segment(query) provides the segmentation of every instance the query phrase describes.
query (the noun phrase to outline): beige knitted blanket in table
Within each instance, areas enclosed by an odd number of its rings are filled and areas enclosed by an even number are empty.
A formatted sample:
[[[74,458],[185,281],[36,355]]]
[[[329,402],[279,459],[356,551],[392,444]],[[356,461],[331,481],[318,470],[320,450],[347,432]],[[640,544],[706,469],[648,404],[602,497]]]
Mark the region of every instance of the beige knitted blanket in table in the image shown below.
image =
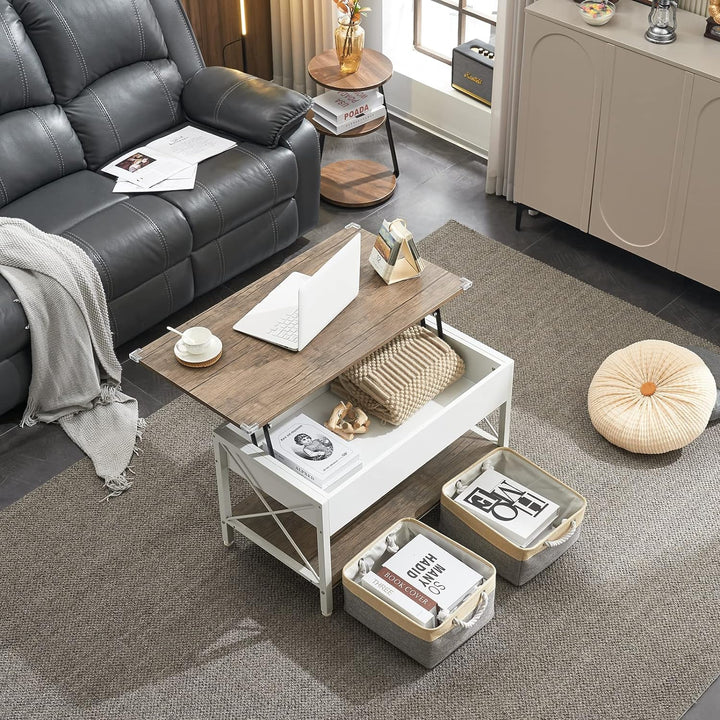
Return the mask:
[[[120,392],[121,367],[114,352],[106,300],[99,274],[85,252],[68,240],[41,231],[23,220],[0,217],[0,273],[13,288],[28,320],[32,355],[32,375],[27,404],[21,424],[28,427],[38,422],[58,422],[68,435],[89,457],[110,493],[107,497],[118,495],[133,484],[128,478],[128,467],[146,421],[138,418],[137,401]]]
[[[415,325],[408,328],[391,341],[345,371],[331,383],[331,390],[340,397],[353,403],[383,421],[398,426],[444,389],[463,375],[465,370],[464,362],[448,344],[424,327]]]

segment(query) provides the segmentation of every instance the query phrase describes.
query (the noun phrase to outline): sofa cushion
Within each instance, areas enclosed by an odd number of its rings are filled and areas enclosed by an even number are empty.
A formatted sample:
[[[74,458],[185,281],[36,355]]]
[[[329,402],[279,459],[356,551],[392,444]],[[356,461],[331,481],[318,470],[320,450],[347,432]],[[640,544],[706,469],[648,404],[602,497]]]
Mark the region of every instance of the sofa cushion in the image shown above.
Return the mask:
[[[85,164],[81,145],[62,109],[55,105],[48,105],[19,110],[0,116],[0,207],[25,194],[47,183],[84,168]]]
[[[33,106],[47,105],[54,102],[52,93],[38,55],[33,47],[17,14],[8,0],[0,0],[0,76],[2,80],[2,90],[0,94],[0,114]]]
[[[160,276],[171,267],[188,258],[191,252],[192,240],[190,229],[181,213],[173,206],[154,195],[140,195],[127,198],[96,213],[60,233],[84,249],[92,259],[99,272],[108,300],[113,300],[155,277]],[[169,287],[166,292],[173,294]]]
[[[193,248],[197,249],[216,239],[292,197],[296,191],[298,175],[295,156],[288,148],[277,148],[273,150],[247,142],[240,142],[238,146],[200,163],[194,189],[185,191],[176,191],[160,194],[164,199],[178,207],[187,218],[193,233]]]
[[[149,0],[43,0],[13,0],[13,4],[21,18],[26,30],[42,61],[58,103],[62,105],[79,94],[82,90],[104,75],[121,67],[141,61],[166,58],[167,51],[162,32]]]
[[[59,234],[88,217],[127,198],[127,195],[111,193],[115,180],[87,170],[82,170],[40,187],[0,209],[0,216],[22,218],[45,232]]]
[[[179,99],[182,89],[182,80],[174,64],[167,59],[142,62],[118,69],[102,77],[83,90],[79,95],[64,106],[65,111],[83,146],[87,163],[91,169],[98,169],[114,157],[141,144],[146,139],[178,124],[182,118]]]

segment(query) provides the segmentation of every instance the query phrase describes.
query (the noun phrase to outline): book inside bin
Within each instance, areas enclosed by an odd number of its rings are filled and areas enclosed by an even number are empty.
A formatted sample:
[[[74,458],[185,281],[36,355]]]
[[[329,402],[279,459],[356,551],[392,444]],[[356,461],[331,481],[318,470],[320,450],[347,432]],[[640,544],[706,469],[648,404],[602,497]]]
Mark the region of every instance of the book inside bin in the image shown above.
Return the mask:
[[[421,522],[410,517],[399,521],[346,565],[343,572],[344,606],[347,612],[376,633],[427,668],[433,668],[488,623],[494,615],[495,569],[493,565],[476,554]],[[441,612],[433,627],[425,626],[366,588],[361,581],[368,573],[380,573],[396,554],[419,534],[481,576],[482,580],[462,598],[458,606],[448,613]],[[439,597],[427,589],[427,597],[434,598]]]
[[[522,585],[555,561],[578,540],[586,507],[586,500],[580,494],[521,455],[508,448],[497,448],[448,482],[442,487],[441,502],[440,529],[446,534],[491,561],[496,567],[499,575],[516,585]],[[478,514],[467,510],[468,506],[460,501],[469,486],[484,472],[491,469],[498,472],[558,506],[556,517],[550,525],[526,544],[520,544],[482,520]]]

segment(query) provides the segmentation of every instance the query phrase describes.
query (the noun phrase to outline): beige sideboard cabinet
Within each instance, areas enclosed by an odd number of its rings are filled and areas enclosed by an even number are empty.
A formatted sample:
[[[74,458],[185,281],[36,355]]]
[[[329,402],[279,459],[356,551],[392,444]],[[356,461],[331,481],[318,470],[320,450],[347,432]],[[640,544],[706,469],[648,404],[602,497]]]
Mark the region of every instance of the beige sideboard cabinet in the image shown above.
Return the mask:
[[[720,123],[720,43],[704,38],[705,18],[678,10],[678,40],[671,45],[653,45],[643,38],[648,25],[648,7],[630,0],[621,0],[614,18],[605,27],[585,24],[572,0],[539,0],[527,8],[518,123],[515,200],[609,242],[716,289],[720,289]]]

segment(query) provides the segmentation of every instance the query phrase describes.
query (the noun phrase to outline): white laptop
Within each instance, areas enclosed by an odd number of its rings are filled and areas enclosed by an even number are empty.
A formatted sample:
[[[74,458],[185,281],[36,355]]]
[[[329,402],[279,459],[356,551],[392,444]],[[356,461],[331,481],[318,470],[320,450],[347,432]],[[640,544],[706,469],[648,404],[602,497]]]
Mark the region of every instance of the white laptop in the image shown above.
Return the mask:
[[[236,330],[294,351],[300,351],[323,329],[358,295],[359,287],[361,244],[361,235],[358,233],[312,276],[296,272],[292,273],[232,327]]]

